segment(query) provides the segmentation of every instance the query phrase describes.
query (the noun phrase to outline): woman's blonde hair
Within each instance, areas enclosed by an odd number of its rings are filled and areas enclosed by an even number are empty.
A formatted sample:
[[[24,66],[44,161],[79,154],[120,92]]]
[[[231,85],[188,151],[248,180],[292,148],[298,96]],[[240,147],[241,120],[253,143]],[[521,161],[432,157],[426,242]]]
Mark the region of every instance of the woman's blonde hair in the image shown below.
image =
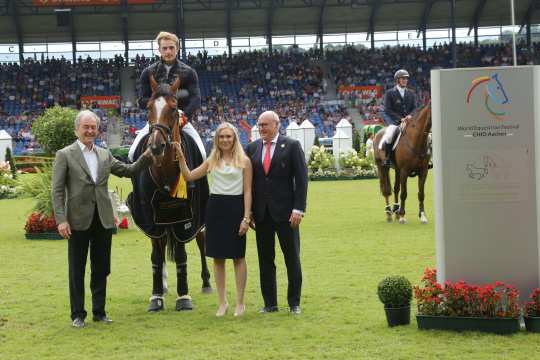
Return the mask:
[[[212,171],[214,168],[222,166],[221,162],[222,158],[222,152],[219,148],[219,136],[221,132],[225,129],[229,129],[233,131],[234,137],[232,149],[232,159],[233,157],[232,166],[239,168],[245,168],[244,161],[246,155],[241,145],[237,128],[229,122],[222,122],[218,127],[215,132],[213,142],[213,146],[210,154],[208,157],[208,171]]]
[[[157,36],[155,40],[158,44],[158,48],[159,47],[162,45],[160,43],[162,39],[167,40],[175,41],[177,49],[179,49],[180,45],[179,42],[179,38],[174,34],[169,32],[161,31]]]

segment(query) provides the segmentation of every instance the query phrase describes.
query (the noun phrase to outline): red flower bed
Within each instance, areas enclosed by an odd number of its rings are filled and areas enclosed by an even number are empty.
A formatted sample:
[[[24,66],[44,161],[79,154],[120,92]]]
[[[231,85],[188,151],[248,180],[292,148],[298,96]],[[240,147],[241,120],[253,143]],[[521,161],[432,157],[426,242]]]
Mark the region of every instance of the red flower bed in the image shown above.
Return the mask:
[[[418,315],[445,316],[474,317],[495,318],[518,318],[520,314],[520,309],[518,301],[519,293],[516,289],[501,282],[497,282],[480,286],[468,284],[462,280],[455,283],[447,282],[443,285],[436,282],[436,269],[431,269],[427,268],[424,273],[420,285],[414,287],[414,296],[417,301],[418,311]]]
[[[57,232],[57,225],[54,216],[45,216],[40,213],[34,212],[29,216],[25,225],[25,232],[30,233]]]
[[[540,288],[535,288],[529,297],[531,301],[525,303],[525,316],[532,317],[540,317]]]

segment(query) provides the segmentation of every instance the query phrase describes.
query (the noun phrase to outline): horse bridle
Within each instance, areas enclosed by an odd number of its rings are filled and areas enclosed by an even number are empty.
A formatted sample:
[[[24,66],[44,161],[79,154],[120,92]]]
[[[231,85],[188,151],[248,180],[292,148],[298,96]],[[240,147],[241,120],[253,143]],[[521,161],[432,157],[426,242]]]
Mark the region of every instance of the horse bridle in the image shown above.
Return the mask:
[[[170,127],[165,125],[159,124],[155,123],[157,124],[151,124],[149,128],[149,132],[151,133],[155,130],[159,131],[166,140],[166,144],[169,145],[172,141],[172,131]]]

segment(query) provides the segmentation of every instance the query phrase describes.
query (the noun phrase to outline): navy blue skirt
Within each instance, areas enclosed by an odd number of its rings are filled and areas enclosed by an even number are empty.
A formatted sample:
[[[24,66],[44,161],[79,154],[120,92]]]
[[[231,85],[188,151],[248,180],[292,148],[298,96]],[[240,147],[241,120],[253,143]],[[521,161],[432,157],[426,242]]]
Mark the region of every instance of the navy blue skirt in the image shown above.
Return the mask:
[[[222,259],[235,259],[245,257],[246,241],[246,236],[239,236],[238,233],[241,222],[244,216],[244,199],[243,195],[223,195],[211,194],[207,203],[206,222],[206,255],[213,258]]]

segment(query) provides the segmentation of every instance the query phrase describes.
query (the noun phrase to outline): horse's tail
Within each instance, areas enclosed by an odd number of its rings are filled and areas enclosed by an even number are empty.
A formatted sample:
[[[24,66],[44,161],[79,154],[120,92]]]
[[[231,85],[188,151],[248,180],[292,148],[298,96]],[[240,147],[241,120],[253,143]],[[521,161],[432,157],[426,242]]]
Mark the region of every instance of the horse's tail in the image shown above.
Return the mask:
[[[169,260],[174,261],[175,261],[175,258],[176,238],[172,232],[173,231],[171,228],[167,228],[166,231],[166,247],[167,253]]]

